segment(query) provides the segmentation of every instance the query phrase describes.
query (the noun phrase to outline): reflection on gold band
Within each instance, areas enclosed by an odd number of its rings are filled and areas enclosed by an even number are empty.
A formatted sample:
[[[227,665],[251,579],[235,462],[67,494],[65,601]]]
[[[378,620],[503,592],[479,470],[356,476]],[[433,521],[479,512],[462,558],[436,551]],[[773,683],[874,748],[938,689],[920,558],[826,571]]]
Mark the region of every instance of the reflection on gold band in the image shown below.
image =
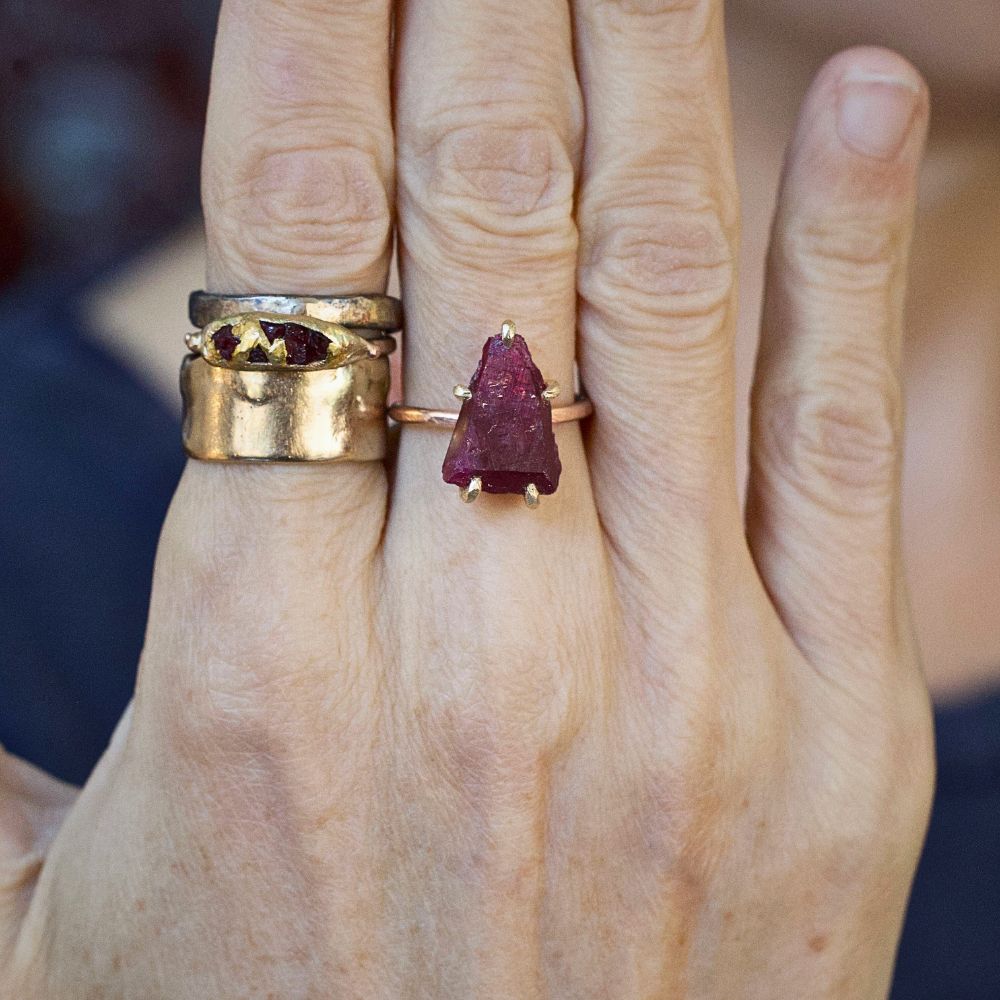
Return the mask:
[[[181,389],[184,403],[183,440],[185,451],[193,458],[215,461],[375,461],[384,458],[386,445],[385,403],[389,387],[389,365],[386,356],[360,360],[341,367],[321,369],[240,370],[213,365],[200,356],[189,356],[184,360],[181,372]]]

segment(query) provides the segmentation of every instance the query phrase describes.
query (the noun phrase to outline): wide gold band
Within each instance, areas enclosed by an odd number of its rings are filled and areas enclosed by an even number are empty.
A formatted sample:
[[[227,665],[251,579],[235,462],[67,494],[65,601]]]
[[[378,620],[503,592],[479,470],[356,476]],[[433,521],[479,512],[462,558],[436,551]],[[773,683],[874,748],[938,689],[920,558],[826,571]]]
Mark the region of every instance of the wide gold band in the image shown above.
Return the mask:
[[[189,457],[214,461],[375,461],[384,458],[386,445],[385,403],[389,387],[389,365],[387,357],[371,358],[336,368],[313,370],[239,370],[212,365],[200,356],[188,356],[181,367],[181,390],[184,403],[183,442]]]
[[[459,415],[458,411],[424,408],[395,403],[388,408],[389,417],[397,423],[424,424],[438,427],[455,428]],[[593,414],[593,404],[587,396],[578,396],[573,403],[552,409],[552,423],[557,424],[583,420]]]
[[[393,297],[376,294],[344,296],[250,295],[232,295],[195,291],[189,297],[189,316],[193,325],[200,328],[225,317],[246,313],[274,313],[289,316],[306,316],[362,331],[377,331],[374,336],[401,330],[403,317],[401,301]]]

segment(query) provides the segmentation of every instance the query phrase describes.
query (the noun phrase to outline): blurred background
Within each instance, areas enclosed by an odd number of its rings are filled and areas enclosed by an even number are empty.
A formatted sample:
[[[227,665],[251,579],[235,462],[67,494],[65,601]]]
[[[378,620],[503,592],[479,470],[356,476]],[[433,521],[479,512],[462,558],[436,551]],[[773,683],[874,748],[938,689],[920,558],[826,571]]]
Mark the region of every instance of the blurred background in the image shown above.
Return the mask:
[[[42,280],[67,288],[82,283],[196,211],[199,155],[217,6],[216,0],[171,0],[150,4],[111,0],[3,0],[0,39],[0,196],[0,287],[6,293],[19,283]]]
[[[197,191],[199,159],[217,0],[0,0],[0,338],[30,343],[30,349],[7,352],[0,376],[0,614],[0,744],[67,780],[82,783],[100,755],[131,693],[141,645],[157,534],[182,466],[176,374],[186,322],[183,292],[202,283]],[[938,716],[943,781],[903,943],[894,1000],[1000,1000],[1000,695],[989,701],[945,708]],[[758,93],[746,87],[736,94],[737,118]],[[150,336],[151,320],[166,323],[163,335]],[[858,39],[834,38],[837,47]]]
[[[0,426],[5,444],[0,467],[0,498],[9,514],[0,530],[0,743],[65,779],[83,782],[129,698],[141,643],[156,536],[182,465],[175,408],[177,348],[186,325],[183,300],[170,303],[179,328],[168,385],[139,384],[136,373],[156,366],[126,366],[106,345],[86,298],[106,274],[120,278],[130,265],[142,279],[141,252],[183,228],[197,227],[199,160],[217,7],[217,0],[168,0],[151,4],[122,0],[0,0],[0,334],[5,340],[32,330],[31,358],[15,353],[0,377]]]

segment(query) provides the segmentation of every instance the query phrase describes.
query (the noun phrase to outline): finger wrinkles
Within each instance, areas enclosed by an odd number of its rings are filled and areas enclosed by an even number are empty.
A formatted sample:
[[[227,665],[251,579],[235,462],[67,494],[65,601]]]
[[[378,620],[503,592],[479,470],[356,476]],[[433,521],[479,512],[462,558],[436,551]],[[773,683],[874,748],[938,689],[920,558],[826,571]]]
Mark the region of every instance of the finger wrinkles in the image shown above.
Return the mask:
[[[595,212],[592,205],[588,223],[581,233],[581,261],[578,281],[581,298],[610,321],[609,328],[628,329],[630,334],[653,331],[674,342],[692,346],[713,335],[721,327],[728,308],[735,277],[735,255],[724,224],[714,206],[687,209],[651,202],[644,205],[609,205]]]
[[[525,116],[499,110],[491,119],[449,126],[424,127],[411,134],[411,155],[401,164],[400,185],[409,210],[419,214],[427,224],[441,230],[442,246],[463,254],[483,247],[482,233],[504,240],[529,238],[533,255],[571,253],[575,240],[571,217],[574,185],[573,156],[568,135],[553,126],[540,125]]]
[[[700,42],[708,33],[711,20],[716,13],[717,3],[713,0],[592,0],[581,5],[582,15],[594,23],[595,30],[612,30],[624,28],[630,31],[634,30],[636,20],[648,22],[645,27],[655,32],[656,41],[672,44],[688,45]]]
[[[761,457],[790,487],[805,494],[812,503],[845,516],[870,515],[873,510],[884,510],[891,505],[900,453],[902,418],[901,388],[894,366],[887,360],[845,347],[832,356],[824,369],[797,373],[794,380],[773,382],[754,399],[755,432]]]
[[[383,2],[360,0],[346,9],[327,0],[299,3],[226,0],[221,13],[203,170],[203,200],[209,241],[209,285],[228,291],[260,290],[309,293],[377,288],[383,283],[390,253],[392,158],[387,66],[388,12]],[[371,55],[339,42],[350,31],[371,41]]]
[[[373,273],[383,270],[390,251],[390,210],[383,178],[372,154],[348,148],[277,148],[256,152],[244,152],[225,175],[225,181],[206,185],[206,222],[212,268],[209,281],[213,288],[258,287],[307,292],[331,287],[362,288],[371,282]]]
[[[830,219],[816,216],[792,217],[783,230],[774,266],[784,268],[788,280],[799,281],[806,288],[849,294],[873,293],[883,297],[906,256],[905,235],[901,224],[872,215],[861,216],[852,214]]]

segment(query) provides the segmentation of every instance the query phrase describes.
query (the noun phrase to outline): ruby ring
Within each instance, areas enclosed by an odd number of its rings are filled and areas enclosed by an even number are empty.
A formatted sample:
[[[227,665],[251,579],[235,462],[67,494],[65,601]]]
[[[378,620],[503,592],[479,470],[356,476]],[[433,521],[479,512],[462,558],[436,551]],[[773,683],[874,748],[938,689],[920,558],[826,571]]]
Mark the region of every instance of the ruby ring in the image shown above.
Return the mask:
[[[468,385],[455,386],[454,394],[463,401],[459,413],[396,404],[388,409],[390,417],[400,423],[424,423],[439,426],[455,426],[441,472],[445,482],[459,487],[462,499],[470,504],[482,493],[521,493],[529,507],[537,507],[540,496],[555,493],[561,474],[561,464],[552,424],[583,419],[594,411],[589,399],[580,395],[572,404],[553,410],[551,403],[560,393],[559,385],[544,380],[523,337],[517,333],[513,321],[503,322],[501,332],[487,339],[478,365]]]

